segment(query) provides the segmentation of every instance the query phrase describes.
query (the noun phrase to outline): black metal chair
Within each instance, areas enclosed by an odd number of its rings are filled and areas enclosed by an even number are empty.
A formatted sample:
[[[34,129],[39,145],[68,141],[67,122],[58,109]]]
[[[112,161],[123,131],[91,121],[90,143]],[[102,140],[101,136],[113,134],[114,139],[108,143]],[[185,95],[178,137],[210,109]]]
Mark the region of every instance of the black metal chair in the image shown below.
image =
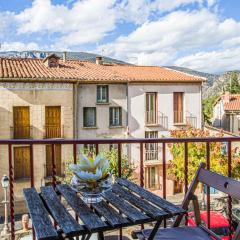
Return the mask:
[[[197,197],[194,193],[196,189],[199,182],[203,183],[218,190],[227,194],[234,198],[240,200],[240,182],[232,179],[204,169],[206,164],[202,163],[199,168],[196,174],[182,203],[182,208],[186,210],[191,200],[193,205],[195,221],[197,226],[196,227],[184,226],[179,226],[184,215],[181,215],[176,218],[173,224],[172,228],[159,229],[155,235],[154,239],[165,240],[177,240],[181,239],[188,240],[203,240],[222,239],[210,230],[205,227],[201,222],[199,206]],[[133,233],[133,238],[137,238],[143,240],[145,239],[152,240],[151,236],[150,238],[151,229],[145,229],[147,230],[137,231]],[[240,223],[237,228],[235,233],[232,238],[234,240],[240,240]]]

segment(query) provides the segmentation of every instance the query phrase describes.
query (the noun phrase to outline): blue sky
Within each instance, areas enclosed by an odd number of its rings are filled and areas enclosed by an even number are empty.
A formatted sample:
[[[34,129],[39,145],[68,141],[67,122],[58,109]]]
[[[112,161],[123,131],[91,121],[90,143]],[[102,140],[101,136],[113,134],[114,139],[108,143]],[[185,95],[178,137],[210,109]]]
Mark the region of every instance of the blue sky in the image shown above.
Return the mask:
[[[192,68],[197,70],[214,73],[238,69],[240,68],[240,0],[234,0],[7,0],[0,0],[0,35],[1,51],[18,50],[52,50],[85,51],[99,53],[133,63],[144,65],[175,65]]]

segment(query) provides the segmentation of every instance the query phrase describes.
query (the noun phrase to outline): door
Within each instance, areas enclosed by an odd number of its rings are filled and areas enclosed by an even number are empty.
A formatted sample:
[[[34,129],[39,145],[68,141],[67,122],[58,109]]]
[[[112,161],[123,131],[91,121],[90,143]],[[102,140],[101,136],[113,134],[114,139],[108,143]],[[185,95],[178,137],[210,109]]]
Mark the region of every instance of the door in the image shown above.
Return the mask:
[[[157,122],[157,111],[156,113],[157,105],[156,107],[157,103],[157,93],[146,93],[146,124],[156,124]]]
[[[27,106],[19,106],[17,107],[13,107],[13,117],[14,131],[14,135],[13,133],[14,138],[30,138],[30,118],[29,107]]]
[[[17,179],[26,178],[30,178],[30,147],[26,146],[27,147],[14,147],[14,178]]]
[[[46,145],[46,177],[52,176],[52,146],[50,145]],[[61,174],[61,146],[62,145],[59,144],[55,145],[55,157],[56,173],[59,177]]]
[[[45,124],[46,138],[60,138],[61,136],[61,107],[59,106],[47,106],[45,110]]]

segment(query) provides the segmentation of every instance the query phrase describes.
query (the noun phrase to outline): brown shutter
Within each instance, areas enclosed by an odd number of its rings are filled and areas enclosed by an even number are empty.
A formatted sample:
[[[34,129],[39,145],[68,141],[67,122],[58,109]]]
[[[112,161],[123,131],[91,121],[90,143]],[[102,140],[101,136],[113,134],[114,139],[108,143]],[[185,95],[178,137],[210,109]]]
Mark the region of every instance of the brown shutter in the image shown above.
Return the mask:
[[[61,136],[61,107],[59,106],[47,106],[45,110],[45,124],[46,138],[60,138]]]
[[[25,107],[13,107],[13,114],[14,132],[14,138],[30,138],[30,118],[29,107],[27,106]]]
[[[30,148],[28,147],[14,147],[14,177],[15,179],[24,178],[30,178]]]
[[[52,176],[52,146],[50,145],[46,145],[46,177]],[[56,171],[57,175],[61,176],[61,146],[60,144],[56,144],[55,147],[55,157]]]
[[[183,121],[183,93],[181,92],[175,92],[174,94],[173,92],[174,100],[174,107],[173,105],[174,111],[174,123],[182,123]]]

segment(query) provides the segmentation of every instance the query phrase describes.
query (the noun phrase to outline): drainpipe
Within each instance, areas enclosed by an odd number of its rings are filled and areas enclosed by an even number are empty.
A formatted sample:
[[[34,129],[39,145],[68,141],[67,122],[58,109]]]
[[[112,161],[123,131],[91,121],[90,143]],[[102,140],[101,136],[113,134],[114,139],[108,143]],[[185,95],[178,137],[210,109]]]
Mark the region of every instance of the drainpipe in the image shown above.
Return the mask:
[[[79,82],[78,82],[74,84],[74,87],[73,92],[74,90],[73,97],[73,117],[74,119],[73,118],[74,125],[73,123],[74,129],[73,128],[74,133],[74,138],[77,139],[78,137],[78,118],[79,120],[78,113],[78,90]]]

